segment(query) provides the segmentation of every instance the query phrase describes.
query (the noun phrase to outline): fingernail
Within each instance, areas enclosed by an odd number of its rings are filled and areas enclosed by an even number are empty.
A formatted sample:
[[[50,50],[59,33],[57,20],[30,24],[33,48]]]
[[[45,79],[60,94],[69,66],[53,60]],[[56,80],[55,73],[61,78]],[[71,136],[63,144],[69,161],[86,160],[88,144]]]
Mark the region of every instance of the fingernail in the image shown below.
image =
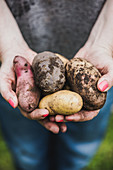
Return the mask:
[[[65,120],[59,120],[56,122],[63,122]]]
[[[108,88],[108,83],[105,79],[104,81],[100,82],[98,86],[99,90],[103,92],[104,91]]]
[[[60,127],[63,134],[64,133],[67,131],[67,127]]]
[[[9,101],[8,101],[10,105],[14,108],[15,108],[14,103],[10,98]]]
[[[59,128],[57,127],[51,127],[51,129],[50,130],[54,133],[56,134],[59,133]]]
[[[44,115],[42,116],[45,117],[46,117],[50,114],[46,114]]]

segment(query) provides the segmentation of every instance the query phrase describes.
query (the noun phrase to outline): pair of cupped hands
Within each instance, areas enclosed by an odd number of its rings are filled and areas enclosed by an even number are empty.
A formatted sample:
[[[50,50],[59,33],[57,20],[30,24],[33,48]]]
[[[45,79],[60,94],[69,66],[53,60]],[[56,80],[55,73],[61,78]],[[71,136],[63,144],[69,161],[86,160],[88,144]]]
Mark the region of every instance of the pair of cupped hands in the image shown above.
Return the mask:
[[[97,88],[101,91],[103,92],[107,91],[112,87],[113,83],[113,66],[112,49],[109,45],[107,46],[104,44],[100,43],[96,43],[92,41],[88,40],[84,46],[80,49],[74,57],[83,58],[90,62],[99,70],[102,75],[97,84]],[[13,70],[13,59],[16,55],[20,55],[26,58],[31,65],[34,57],[37,53],[32,50],[27,46],[25,46],[21,44],[21,46],[14,47],[12,51],[11,49],[13,48],[10,48],[2,53],[2,64],[0,70],[0,92],[4,99],[14,108],[18,107],[18,102],[17,97],[15,91],[16,80],[15,79],[15,74]],[[92,111],[88,111],[82,110],[79,112],[69,116],[58,115],[54,116],[48,116],[49,114],[48,110],[44,109],[36,109],[30,113],[27,113],[23,111],[19,108],[22,114],[27,118],[32,120],[36,120],[42,124],[45,128],[52,132],[57,134],[60,131],[65,133],[67,129],[66,122],[81,122],[90,120],[97,116],[99,112],[99,110]]]

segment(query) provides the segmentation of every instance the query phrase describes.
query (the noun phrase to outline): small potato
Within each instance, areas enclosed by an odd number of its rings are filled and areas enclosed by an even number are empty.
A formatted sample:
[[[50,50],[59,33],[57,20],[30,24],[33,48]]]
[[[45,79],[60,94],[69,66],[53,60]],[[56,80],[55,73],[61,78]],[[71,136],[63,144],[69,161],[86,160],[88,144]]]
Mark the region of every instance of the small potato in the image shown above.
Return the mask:
[[[18,99],[19,107],[20,105],[21,109],[27,112],[30,112],[34,110],[38,105],[39,100],[40,96],[40,92],[38,88],[36,86],[34,80],[34,76],[32,70],[32,69],[29,63],[25,58],[20,56],[16,56],[13,61],[13,65],[15,73],[16,73],[17,81],[16,88],[16,92]]]
[[[63,61],[64,65],[65,67],[68,61],[69,63],[69,60],[60,54],[56,53],[54,54],[56,55]],[[71,90],[71,89],[67,80],[66,80],[65,84],[63,88],[63,90]]]
[[[46,51],[41,53],[40,53],[36,55],[33,61],[32,66],[32,67],[34,71],[35,80],[36,84],[45,94],[49,94],[55,92],[59,90],[64,86],[65,82],[65,68],[64,64],[60,58],[53,53],[51,52]]]
[[[59,57],[62,61],[64,64],[65,67],[66,65],[66,64],[69,60],[60,54],[56,53],[54,54]]]
[[[101,76],[100,72],[89,62],[83,59],[77,58],[73,58],[67,63],[66,68],[66,74],[67,78],[72,90],[78,93],[83,98],[84,108],[88,110],[96,110],[102,108],[105,103],[106,99],[106,93],[100,92],[97,88],[97,83],[99,79]]]
[[[46,96],[43,98],[42,99],[39,104],[39,108],[42,109],[48,109],[51,116],[52,115],[58,114],[65,115],[70,115],[80,111],[83,105],[83,103],[82,99],[80,95],[74,92],[67,90],[61,90],[59,91],[54,93],[50,95]]]

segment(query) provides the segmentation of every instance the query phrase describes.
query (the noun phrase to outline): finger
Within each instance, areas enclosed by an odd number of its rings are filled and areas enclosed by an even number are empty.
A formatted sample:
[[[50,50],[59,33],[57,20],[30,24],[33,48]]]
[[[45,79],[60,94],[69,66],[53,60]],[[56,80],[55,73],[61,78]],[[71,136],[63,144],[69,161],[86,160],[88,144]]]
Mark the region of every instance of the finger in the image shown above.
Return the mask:
[[[67,127],[65,123],[61,123],[59,124],[60,130],[61,132],[65,133],[67,131]]]
[[[55,121],[58,122],[63,122],[64,120],[64,116],[62,115],[56,115],[55,117]]]
[[[105,92],[109,90],[113,85],[113,70],[111,70],[111,71],[104,75],[100,78],[97,84],[97,88],[102,92]]]
[[[9,102],[10,105],[14,108],[16,108],[18,104],[18,102],[16,94],[12,89],[11,81],[8,82],[3,79],[0,81],[0,91],[3,98],[8,102]]]
[[[65,120],[70,121],[75,121],[75,122],[79,121],[84,118],[83,114],[81,113],[82,114],[78,113],[75,113],[75,114],[68,116],[65,117]]]
[[[55,121],[55,117],[54,116],[50,116],[49,119],[50,121],[54,122]]]
[[[69,116],[67,116],[64,118],[68,121],[72,121],[79,122],[91,120],[96,116],[97,116],[97,115],[99,112],[99,110],[91,111],[87,111],[83,110],[79,112]]]
[[[60,129],[58,125],[54,122],[51,122],[47,119],[43,119],[45,120],[40,120],[39,123],[43,125],[46,129],[56,134],[58,134]]]
[[[33,111],[29,113],[28,113],[24,111],[19,107],[20,110],[23,115],[29,119],[34,120],[38,120],[43,119],[49,115],[49,114],[48,110],[44,109],[36,109]]]
[[[108,60],[106,63],[106,67],[104,72],[106,73],[99,79],[99,80],[97,84],[97,88],[102,92],[105,92],[109,90],[113,85],[113,60]]]

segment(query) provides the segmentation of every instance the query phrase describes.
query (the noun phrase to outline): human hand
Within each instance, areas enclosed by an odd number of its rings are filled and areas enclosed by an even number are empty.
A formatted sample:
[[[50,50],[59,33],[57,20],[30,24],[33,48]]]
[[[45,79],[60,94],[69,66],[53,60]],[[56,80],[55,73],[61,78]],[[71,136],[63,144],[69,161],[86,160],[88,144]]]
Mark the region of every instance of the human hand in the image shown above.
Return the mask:
[[[36,54],[37,53],[33,51],[29,48],[22,35],[18,25],[16,21],[6,3],[4,0],[1,0],[0,3],[0,49],[0,60],[2,61],[2,65],[0,69],[0,92],[5,100],[8,102],[15,108],[18,106],[18,102],[17,97],[15,91],[15,83],[16,85],[15,78],[15,74],[13,70],[13,60],[16,55],[22,56],[27,59],[27,61],[31,64],[33,59]],[[29,114],[21,110],[21,113],[28,118],[34,120],[41,120],[40,123],[44,125],[43,126],[54,133],[58,133],[60,129],[63,133],[66,129],[66,125],[62,124],[57,124],[53,122],[52,123],[45,119],[47,118],[48,112],[46,109],[42,110],[37,109],[30,113]],[[10,21],[10,25],[9,23]]]
[[[85,46],[81,48],[75,56],[77,58],[83,58],[88,61],[92,63],[100,72],[102,75],[102,76],[99,80],[97,84],[97,88],[102,92],[108,91],[113,85],[113,62],[111,46],[110,48],[109,45],[105,45],[104,43],[97,43],[99,42],[89,43],[93,41],[90,40],[91,36],[88,41],[85,45]],[[87,121],[92,119],[96,116],[98,115],[99,111],[100,110],[90,111],[81,110],[80,112],[73,114],[75,115],[67,116],[66,115],[65,120],[70,121]]]
[[[6,101],[9,102],[12,107],[15,108],[18,106],[18,100],[15,91],[15,87],[16,83],[15,78],[15,74],[13,70],[13,57],[14,59],[15,55],[19,55],[22,56],[27,59],[30,64],[31,64],[33,59],[36,54],[37,53],[29,49],[25,49],[21,48],[21,50],[20,50],[16,48],[13,52],[9,50],[3,53],[2,60],[2,65],[0,69],[0,90],[1,94]],[[33,120],[37,120],[47,129],[53,132],[54,133],[58,133],[60,129],[63,132],[67,131],[66,130],[66,126],[64,123],[60,124],[54,123],[56,122],[51,122],[48,118],[49,113],[48,110],[44,109],[36,109],[30,113],[28,113],[24,111],[20,108],[19,108],[22,114],[27,118]]]
[[[113,17],[112,13],[113,9],[112,0],[108,0],[110,1],[106,1],[103,8],[100,13],[100,14],[97,19],[97,20],[92,29],[89,37],[86,43],[78,52],[74,57],[83,58],[90,62],[99,70],[102,75],[97,84],[97,88],[102,92],[108,91],[113,85],[113,32],[113,21],[112,23]],[[74,115],[65,117],[65,120],[79,121],[83,121],[90,120],[97,115],[99,111],[87,111],[83,110],[85,111],[80,111],[79,113],[75,113]]]

